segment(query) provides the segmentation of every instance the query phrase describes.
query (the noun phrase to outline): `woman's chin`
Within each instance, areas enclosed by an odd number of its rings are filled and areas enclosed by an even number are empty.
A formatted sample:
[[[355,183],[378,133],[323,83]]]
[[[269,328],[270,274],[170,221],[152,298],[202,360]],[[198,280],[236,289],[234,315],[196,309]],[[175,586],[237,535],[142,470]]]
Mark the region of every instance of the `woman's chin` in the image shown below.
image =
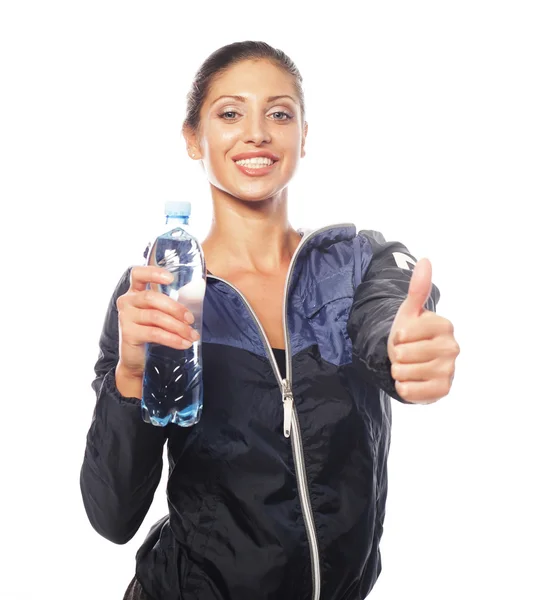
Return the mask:
[[[261,203],[269,200],[278,196],[278,191],[273,193],[260,195],[261,194],[254,194],[242,193],[235,195],[236,198],[242,201],[250,203]]]
[[[224,186],[213,184],[212,185],[226,194],[244,202],[255,203],[260,203],[279,196],[287,186],[278,187],[265,185],[237,186]]]

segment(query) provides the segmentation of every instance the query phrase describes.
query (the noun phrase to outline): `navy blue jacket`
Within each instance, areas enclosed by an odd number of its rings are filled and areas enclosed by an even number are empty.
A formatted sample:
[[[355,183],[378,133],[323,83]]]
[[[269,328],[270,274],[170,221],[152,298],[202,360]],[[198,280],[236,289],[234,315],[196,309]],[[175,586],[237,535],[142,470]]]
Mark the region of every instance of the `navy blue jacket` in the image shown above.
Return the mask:
[[[396,392],[387,353],[387,340],[396,312],[406,296],[416,260],[400,242],[386,242],[380,232],[356,230],[353,224],[340,224],[305,233],[291,263],[285,295],[286,379],[282,379],[265,333],[242,294],[229,283],[208,274],[202,329],[204,409],[200,422],[191,428],[157,427],[142,422],[139,399],[122,397],[116,388],[114,373],[118,358],[117,297],[128,290],[130,269],[124,274],[111,299],[100,340],[100,352],[93,384],[97,400],[81,473],[82,496],[90,522],[99,534],[120,545],[130,541],[144,520],[161,477],[163,448],[166,443],[169,468],[167,491],[169,515],[154,525],[137,554],[136,576],[152,600],[362,600],[369,594],[381,570],[379,543],[382,535],[387,491],[387,459],[390,443],[391,397],[403,402]],[[434,311],[440,295],[435,285],[425,308]]]

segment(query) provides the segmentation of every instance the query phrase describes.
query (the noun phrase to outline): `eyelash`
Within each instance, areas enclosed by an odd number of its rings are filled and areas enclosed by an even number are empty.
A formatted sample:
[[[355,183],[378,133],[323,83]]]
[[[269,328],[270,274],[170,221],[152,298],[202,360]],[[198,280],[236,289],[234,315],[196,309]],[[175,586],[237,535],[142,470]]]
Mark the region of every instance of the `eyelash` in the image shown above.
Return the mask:
[[[284,119],[275,119],[273,120],[279,121],[283,121],[283,122],[292,120],[293,119],[293,115],[285,111],[275,111],[275,112],[271,114],[282,114],[286,116],[288,118]],[[225,111],[221,113],[218,116],[224,120],[234,120],[232,119],[224,119],[224,115],[233,114],[237,114],[238,111]]]

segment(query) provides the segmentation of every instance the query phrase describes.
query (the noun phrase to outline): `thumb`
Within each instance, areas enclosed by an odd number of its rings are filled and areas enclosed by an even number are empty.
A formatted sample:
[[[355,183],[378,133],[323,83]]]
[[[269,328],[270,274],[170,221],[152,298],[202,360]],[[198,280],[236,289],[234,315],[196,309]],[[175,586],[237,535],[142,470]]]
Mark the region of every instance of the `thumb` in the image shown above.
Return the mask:
[[[420,316],[431,293],[432,287],[432,269],[431,262],[425,258],[418,261],[412,274],[407,297],[402,304],[399,310],[403,317],[416,317]]]

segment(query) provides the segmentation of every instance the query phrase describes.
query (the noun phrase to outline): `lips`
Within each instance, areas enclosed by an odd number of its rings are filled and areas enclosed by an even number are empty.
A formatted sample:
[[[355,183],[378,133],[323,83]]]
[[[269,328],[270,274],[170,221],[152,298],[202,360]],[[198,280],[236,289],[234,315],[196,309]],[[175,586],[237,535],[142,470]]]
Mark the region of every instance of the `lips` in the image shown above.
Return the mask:
[[[231,158],[242,174],[251,177],[258,177],[266,175],[272,172],[280,158],[277,155],[267,150],[256,150],[237,154]],[[272,162],[264,165],[261,159],[265,159]],[[244,162],[250,159],[258,159],[253,161],[249,164]]]
[[[245,159],[240,159],[234,162],[239,171],[243,174],[250,177],[258,177],[267,175],[273,171],[276,168],[277,162],[271,162],[270,160],[266,161],[270,164],[254,164],[251,162],[244,163],[243,160]],[[257,158],[258,161],[263,159]]]

